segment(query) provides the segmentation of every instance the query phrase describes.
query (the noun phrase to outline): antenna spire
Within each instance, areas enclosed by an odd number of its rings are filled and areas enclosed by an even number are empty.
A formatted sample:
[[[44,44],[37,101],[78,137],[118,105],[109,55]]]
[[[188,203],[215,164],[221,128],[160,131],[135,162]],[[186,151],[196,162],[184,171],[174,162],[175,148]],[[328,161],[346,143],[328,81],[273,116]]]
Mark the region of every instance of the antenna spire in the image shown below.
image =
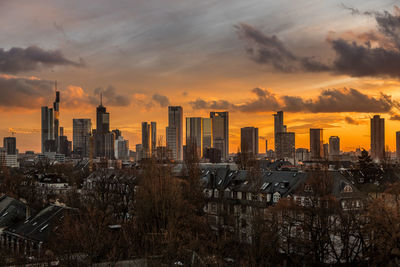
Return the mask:
[[[102,91],[100,94],[100,104],[102,107]]]

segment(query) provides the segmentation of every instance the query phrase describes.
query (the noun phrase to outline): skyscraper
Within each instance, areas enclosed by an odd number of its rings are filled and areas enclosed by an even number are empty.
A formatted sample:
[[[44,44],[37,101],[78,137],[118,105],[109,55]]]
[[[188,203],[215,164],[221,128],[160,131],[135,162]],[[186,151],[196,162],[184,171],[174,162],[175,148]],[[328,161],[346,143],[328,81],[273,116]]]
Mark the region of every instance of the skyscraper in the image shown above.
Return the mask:
[[[396,157],[399,161],[400,159],[400,131],[397,131],[396,134]]]
[[[166,128],[166,134],[167,148],[170,152],[173,159],[178,160],[183,160],[183,110],[181,106],[168,106],[168,125]]]
[[[274,118],[274,133],[275,151],[275,152],[278,157],[276,150],[277,152],[278,147],[283,145],[278,144],[278,133],[286,132],[286,126],[282,123],[284,123],[283,111],[279,111],[275,114],[273,114]]]
[[[370,121],[371,131],[371,157],[374,159],[382,160],[384,158],[385,154],[385,127],[384,118],[380,118],[380,116],[379,115],[375,115]]]
[[[144,157],[149,158],[155,154],[156,150],[157,143],[156,126],[156,122],[146,123],[148,122],[142,122],[142,146]]]
[[[276,157],[277,159],[281,159],[294,158],[295,156],[295,133],[293,132],[277,132],[276,137],[275,149]]]
[[[16,143],[16,138],[14,137],[4,137],[3,142],[3,146],[6,152],[6,154],[11,155],[15,155],[17,154]]]
[[[323,157],[323,129],[310,129],[310,146],[311,158],[314,159],[322,159]]]
[[[255,156],[258,155],[259,149],[259,140],[258,128],[252,127],[243,127],[245,128],[241,128],[241,152],[251,154]]]
[[[46,106],[41,107],[41,152],[43,153],[48,152],[55,151],[55,143],[54,130],[54,126],[53,109]]]
[[[203,118],[199,117],[189,117],[187,118],[186,119],[186,147],[188,150],[190,146],[194,146],[196,149],[197,154],[199,158],[202,158],[203,154]]]
[[[55,84],[55,89],[56,97],[54,102],[53,103],[54,121],[54,137],[57,142],[57,144],[59,143],[58,138],[60,135],[59,131],[60,125],[59,121],[60,113],[60,109],[59,111],[60,105],[60,93],[61,92],[57,91],[57,81]]]
[[[80,155],[82,157],[88,157],[89,155],[89,145],[91,131],[92,127],[90,119],[73,119],[73,150],[76,155]]]
[[[336,157],[340,155],[340,138],[337,136],[331,136],[329,139],[329,156],[332,157]]]
[[[118,136],[115,141],[114,149],[115,157],[116,159],[125,160],[129,159],[129,141],[124,139],[122,136]]]
[[[95,142],[95,146],[96,156],[101,157],[105,157],[106,155],[105,154],[106,136],[110,131],[110,115],[106,110],[106,106],[105,108],[102,104],[102,96],[100,96],[100,104],[96,109],[96,123]],[[113,147],[114,143],[112,140],[112,145]]]
[[[152,122],[150,123],[151,129],[151,155],[155,155],[156,151],[157,143],[157,131],[156,122]]]
[[[222,159],[226,160],[228,158],[229,154],[229,114],[226,110],[225,112],[210,112],[210,117],[212,120],[212,134],[213,142],[212,146],[217,149],[221,150],[221,155]]]
[[[212,148],[213,144],[212,127],[212,119],[210,118],[203,118],[203,155],[206,148]]]

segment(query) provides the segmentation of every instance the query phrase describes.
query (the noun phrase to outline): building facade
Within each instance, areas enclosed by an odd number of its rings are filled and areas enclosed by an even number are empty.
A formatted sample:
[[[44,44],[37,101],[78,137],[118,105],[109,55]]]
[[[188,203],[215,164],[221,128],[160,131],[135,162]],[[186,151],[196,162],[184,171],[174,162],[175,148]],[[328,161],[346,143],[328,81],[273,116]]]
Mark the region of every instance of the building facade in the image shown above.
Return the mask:
[[[384,118],[380,118],[379,114],[374,116],[374,117],[370,119],[371,135],[371,157],[376,160],[383,160],[385,156],[385,125]]]
[[[212,136],[213,142],[212,147],[221,150],[221,156],[224,160],[228,159],[229,153],[229,114],[226,110],[225,112],[210,112],[210,117],[212,121]]]
[[[323,129],[310,129],[310,145],[311,159],[316,160],[322,159],[323,157]]]
[[[91,119],[73,119],[73,148],[74,154],[79,155],[82,157],[89,157],[89,153],[90,148],[89,145],[90,137],[92,129]]]
[[[241,152],[244,153],[253,154],[251,155],[257,156],[259,152],[259,139],[258,128],[252,127],[243,127],[245,128],[241,128]]]
[[[183,110],[181,106],[168,106],[168,125],[166,129],[166,134],[167,148],[173,160],[183,160]]]

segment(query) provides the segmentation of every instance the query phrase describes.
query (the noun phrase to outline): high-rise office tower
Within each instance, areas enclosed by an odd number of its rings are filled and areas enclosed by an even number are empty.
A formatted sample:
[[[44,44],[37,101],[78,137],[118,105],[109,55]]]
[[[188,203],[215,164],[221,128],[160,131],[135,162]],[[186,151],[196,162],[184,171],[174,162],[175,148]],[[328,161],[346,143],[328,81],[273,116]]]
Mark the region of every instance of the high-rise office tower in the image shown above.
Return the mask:
[[[82,157],[88,157],[89,155],[90,143],[89,144],[91,131],[92,130],[91,119],[73,119],[73,148],[74,154],[79,155]]]
[[[284,123],[284,118],[283,111],[279,111],[275,114],[273,114],[274,118],[274,135],[275,149],[275,153],[278,148],[280,146],[283,146],[278,143],[278,133],[286,132],[286,126],[282,123]]]
[[[156,132],[156,122],[146,123],[148,122],[142,122],[142,148],[144,157],[149,158],[156,152],[157,137]]]
[[[115,139],[115,133],[113,132],[109,132],[104,135],[105,139],[105,144],[104,149],[105,157],[109,159],[114,159],[115,151],[114,153]]]
[[[172,159],[179,160],[183,160],[183,110],[181,106],[168,106],[168,125],[166,128],[166,134],[167,150],[170,152]]]
[[[122,136],[119,136],[115,141],[114,150],[116,159],[125,160],[129,159],[129,141],[124,139]]]
[[[314,159],[322,159],[323,157],[323,129],[310,129],[310,146],[311,158]]]
[[[400,159],[400,131],[397,131],[396,134],[396,158],[399,159]]]
[[[210,117],[212,120],[212,131],[213,145],[212,143],[213,148],[217,148],[217,149],[221,150],[221,156],[223,160],[227,159],[229,155],[229,114],[226,110],[225,112],[210,112]]]
[[[150,158],[151,156],[151,124],[150,124],[147,122],[142,122],[142,144],[143,156],[146,158]]]
[[[157,143],[157,131],[156,122],[152,122],[150,123],[151,129],[151,155],[155,155],[156,151]]]
[[[295,156],[295,133],[293,132],[277,132],[275,142],[275,151],[276,157],[277,159],[281,159],[294,158]]]
[[[55,84],[55,91],[56,95],[55,100],[53,103],[54,121],[54,136],[58,143],[58,137],[60,136],[59,129],[60,125],[59,121],[60,113],[60,93],[61,92],[57,91],[57,81]]]
[[[41,149],[42,153],[54,151],[55,145],[54,130],[54,126],[53,109],[46,106],[41,107]]]
[[[375,115],[370,121],[371,131],[371,157],[374,159],[382,160],[384,158],[385,154],[385,127],[384,118],[380,118],[380,116],[379,115]]]
[[[212,127],[212,119],[210,118],[203,118],[203,155],[206,148],[212,148],[213,144]]]
[[[186,118],[186,147],[188,152],[189,147],[195,147],[196,149],[197,154],[199,158],[202,158],[203,154],[203,118],[199,117],[190,117]]]
[[[329,139],[329,156],[332,157],[339,156],[340,154],[340,138],[337,136],[331,136]]]
[[[4,137],[3,140],[3,146],[6,152],[6,154],[11,155],[15,155],[17,154],[16,143],[16,137]]]
[[[105,108],[102,104],[102,96],[100,96],[100,104],[96,109],[96,130],[94,138],[95,138],[95,146],[96,156],[101,157],[105,157],[106,155],[105,150],[106,136],[110,131],[110,115],[106,110],[106,106]],[[114,143],[115,142],[112,142],[112,147]]]
[[[241,152],[251,154],[255,156],[258,154],[259,150],[259,140],[258,128],[252,127],[244,127],[246,128],[241,128]]]
[[[324,144],[323,145],[323,158],[327,160],[329,157],[329,145],[330,144],[326,143]]]

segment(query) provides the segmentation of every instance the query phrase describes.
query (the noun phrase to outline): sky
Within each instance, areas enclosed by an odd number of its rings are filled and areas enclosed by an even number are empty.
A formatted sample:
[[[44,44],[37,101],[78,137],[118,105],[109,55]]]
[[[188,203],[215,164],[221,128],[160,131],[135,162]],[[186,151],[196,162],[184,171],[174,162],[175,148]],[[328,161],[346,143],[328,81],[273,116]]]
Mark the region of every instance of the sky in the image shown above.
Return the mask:
[[[51,105],[54,98],[54,81],[58,80],[58,88],[61,92],[60,120],[68,137],[72,141],[72,118],[90,118],[95,126],[95,109],[102,91],[104,104],[110,113],[111,127],[120,129],[124,137],[129,139],[131,149],[141,141],[141,121],[156,121],[158,135],[165,137],[168,105],[182,105],[185,116],[209,116],[210,111],[230,111],[230,152],[237,152],[240,141],[240,127],[259,127],[261,154],[265,151],[265,139],[273,148],[273,113],[283,109],[288,130],[296,132],[296,147],[309,147],[309,128],[324,128],[324,142],[331,136],[341,137],[341,149],[345,151],[370,147],[369,119],[376,113],[385,118],[386,144],[390,150],[395,150],[395,132],[400,129],[400,16],[399,1],[379,0],[328,1],[320,0],[273,1],[267,0],[95,0],[48,0],[26,1],[0,0],[0,105],[0,138],[16,133],[18,150],[40,150],[40,106]]]

